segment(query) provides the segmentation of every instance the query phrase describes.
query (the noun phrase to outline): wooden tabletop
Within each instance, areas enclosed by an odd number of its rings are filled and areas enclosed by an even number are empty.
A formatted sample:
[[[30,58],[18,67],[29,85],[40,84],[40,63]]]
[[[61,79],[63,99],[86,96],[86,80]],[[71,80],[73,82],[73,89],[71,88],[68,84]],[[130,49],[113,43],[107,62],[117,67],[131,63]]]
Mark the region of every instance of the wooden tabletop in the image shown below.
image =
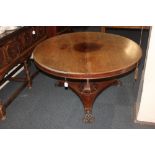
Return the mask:
[[[123,74],[132,70],[136,65],[139,61],[142,55],[142,51],[139,45],[133,41],[127,38],[117,35],[99,32],[77,32],[75,33],[70,33],[57,36],[46,40],[39,44],[34,50],[33,54],[35,62],[40,69],[46,72],[55,76],[74,79],[95,79],[112,77]]]

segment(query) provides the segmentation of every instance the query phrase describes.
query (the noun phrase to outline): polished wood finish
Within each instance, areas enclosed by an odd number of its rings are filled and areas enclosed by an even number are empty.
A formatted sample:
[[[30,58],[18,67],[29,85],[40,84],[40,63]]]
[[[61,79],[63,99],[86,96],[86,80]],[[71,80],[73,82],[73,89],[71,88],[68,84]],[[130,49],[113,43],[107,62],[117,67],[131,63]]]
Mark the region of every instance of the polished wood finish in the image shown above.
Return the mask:
[[[59,81],[58,85],[61,86],[66,82],[68,82],[69,88],[79,96],[83,104],[85,113],[84,122],[91,123],[94,119],[92,114],[92,110],[93,104],[97,96],[104,90],[110,86],[120,84],[116,78],[130,71],[136,67],[138,63],[142,56],[142,52],[140,47],[133,41],[127,38],[120,36],[111,34],[107,34],[98,32],[80,32],[74,33],[66,34],[51,38],[40,43],[35,49],[33,54],[35,62],[38,67],[45,72],[55,76],[63,78],[65,80]]]
[[[58,31],[58,27],[56,26],[46,26],[46,34],[48,38],[49,38],[56,35]]]
[[[122,74],[132,70],[140,59],[142,55],[141,49],[138,44],[131,40],[127,38],[120,36],[112,34],[108,34],[97,32],[80,32],[74,33],[61,35],[49,39],[44,41],[35,48],[33,55],[36,63],[41,69],[46,70],[46,72],[51,73],[56,76],[69,78],[74,79],[88,79],[86,78],[92,79],[105,78]]]

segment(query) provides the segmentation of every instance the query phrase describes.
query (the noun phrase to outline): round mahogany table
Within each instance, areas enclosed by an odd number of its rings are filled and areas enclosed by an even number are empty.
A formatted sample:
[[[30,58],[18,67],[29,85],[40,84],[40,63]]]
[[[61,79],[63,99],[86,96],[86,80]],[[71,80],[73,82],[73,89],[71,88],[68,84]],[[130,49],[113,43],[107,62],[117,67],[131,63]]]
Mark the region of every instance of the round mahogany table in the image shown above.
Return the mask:
[[[59,85],[62,86],[66,80],[69,88],[79,96],[83,104],[85,113],[84,122],[92,122],[94,119],[92,112],[93,104],[96,98],[102,91],[110,86],[119,84],[118,77],[136,68],[137,65],[142,56],[142,51],[139,45],[133,41],[127,38],[117,35],[105,33],[97,32],[77,32],[75,33],[70,33],[57,36],[48,39],[39,44],[34,50],[33,54],[35,62],[38,68],[47,73],[53,75],[62,79],[63,80],[59,80]]]

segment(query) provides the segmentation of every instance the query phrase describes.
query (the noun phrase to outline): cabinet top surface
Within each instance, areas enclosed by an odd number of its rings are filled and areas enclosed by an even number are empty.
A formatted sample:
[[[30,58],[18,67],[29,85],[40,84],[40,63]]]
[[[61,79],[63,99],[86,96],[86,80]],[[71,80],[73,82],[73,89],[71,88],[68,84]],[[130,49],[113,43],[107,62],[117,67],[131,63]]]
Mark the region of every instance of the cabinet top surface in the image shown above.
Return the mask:
[[[36,63],[38,67],[48,73],[53,75],[67,78],[82,79],[91,78],[89,79],[105,78],[120,75],[129,71],[133,69],[142,56],[142,51],[139,45],[133,41],[127,38],[117,35],[98,32],[78,32],[74,33],[70,33],[57,36],[46,40],[39,44],[34,50],[33,56]]]

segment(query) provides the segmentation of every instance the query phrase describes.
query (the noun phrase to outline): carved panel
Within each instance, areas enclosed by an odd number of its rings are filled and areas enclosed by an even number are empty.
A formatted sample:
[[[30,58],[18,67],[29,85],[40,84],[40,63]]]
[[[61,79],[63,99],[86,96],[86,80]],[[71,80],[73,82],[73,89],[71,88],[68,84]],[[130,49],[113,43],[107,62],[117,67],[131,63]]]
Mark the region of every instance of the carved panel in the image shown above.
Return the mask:
[[[25,47],[26,48],[31,46],[33,42],[32,33],[32,28],[28,29],[24,32],[25,45],[24,43]]]
[[[42,38],[42,37],[46,35],[46,32],[45,27],[39,26],[35,27],[33,27],[32,30],[32,37],[33,43],[37,41]]]
[[[43,27],[39,26],[38,28],[37,26],[37,35],[39,39],[45,35],[46,33],[45,27]]]
[[[16,42],[17,41],[20,53],[21,53],[25,50],[23,49],[26,49],[26,43],[24,42],[26,42],[25,38],[25,34],[26,33],[22,32],[17,36]]]
[[[14,38],[14,39],[7,42],[4,47],[5,48],[5,52],[7,56],[7,60],[9,63],[13,61],[15,58],[19,57],[20,53],[18,42],[17,43],[16,38]]]

